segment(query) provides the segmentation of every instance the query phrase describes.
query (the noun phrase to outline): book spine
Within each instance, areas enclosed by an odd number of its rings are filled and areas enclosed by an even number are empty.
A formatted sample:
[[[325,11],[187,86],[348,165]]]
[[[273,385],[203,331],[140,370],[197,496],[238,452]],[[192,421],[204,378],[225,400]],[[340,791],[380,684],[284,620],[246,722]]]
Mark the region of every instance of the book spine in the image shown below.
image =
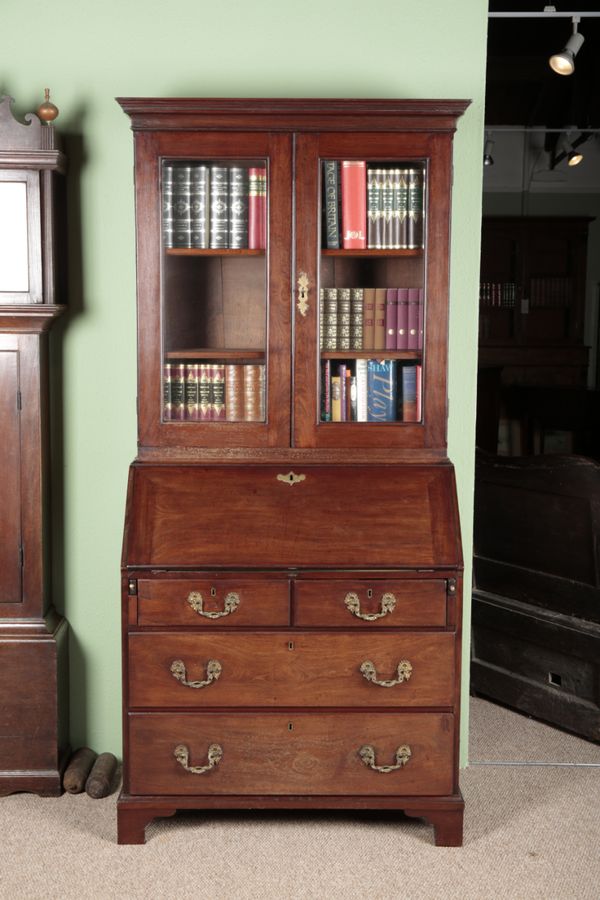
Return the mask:
[[[397,342],[396,349],[400,350],[404,350],[408,349],[408,288],[398,288],[397,328]]]
[[[172,420],[172,389],[173,367],[172,363],[165,363],[163,367],[163,421],[168,421]]]
[[[228,249],[229,192],[228,171],[227,167],[212,165],[210,169],[210,249]]]
[[[323,163],[323,199],[325,211],[325,246],[329,249],[339,249],[340,244],[339,211],[338,182],[339,178],[338,174],[339,164],[336,160],[325,160]]]
[[[319,297],[319,345],[321,352],[325,347],[324,341],[325,329],[325,289],[320,288]]]
[[[264,391],[264,386],[261,371],[265,367],[259,364],[249,364],[244,366],[244,420],[249,421],[256,422],[264,420],[264,401],[261,396]]]
[[[408,169],[399,169],[398,173],[397,188],[395,196],[395,211],[398,221],[398,245],[399,249],[406,249],[408,245]]]
[[[331,404],[331,360],[322,360],[321,375],[321,421],[328,422],[332,421]]]
[[[407,365],[402,367],[402,421],[407,422],[417,422],[417,365]]]
[[[338,341],[338,323],[337,300],[337,288],[329,288],[325,290],[324,306],[325,310],[324,315],[324,350],[336,350]]]
[[[337,305],[337,319],[338,323],[337,342],[337,346],[339,350],[349,350],[351,345],[351,290],[348,288],[337,288],[337,294],[338,298]]]
[[[391,234],[390,241],[390,249],[400,249],[400,219],[399,200],[401,177],[401,170],[396,168],[391,170],[392,192]]]
[[[186,418],[192,421],[197,421],[199,418],[199,396],[198,373],[198,364],[192,363],[186,365],[185,396]]]
[[[368,360],[368,387],[367,410],[367,420],[375,422],[390,421],[395,421],[397,405],[397,364],[395,360]]]
[[[171,419],[177,421],[181,421],[185,419],[186,408],[185,403],[185,396],[186,368],[184,363],[174,363],[172,371],[172,385],[171,389],[172,411]]]
[[[260,169],[251,166],[248,171],[249,180],[248,213],[249,222],[248,227],[248,247],[251,249],[260,249],[261,214],[260,187]]]
[[[370,249],[378,249],[380,246],[378,242],[378,226],[379,204],[378,183],[377,179],[378,175],[378,170],[370,167],[367,170],[367,247]]]
[[[352,421],[357,421],[357,377],[348,373],[349,386],[348,390],[349,404],[349,410],[348,419]]]
[[[242,249],[248,247],[248,169],[240,166],[230,166],[229,171],[229,247],[233,249]]]
[[[386,308],[386,300],[387,290],[384,288],[377,288],[375,291],[375,315],[374,328],[373,349],[380,350],[385,348],[385,330]]]
[[[385,349],[395,350],[397,341],[397,322],[398,300],[398,289],[386,289],[386,296],[385,319]]]
[[[351,320],[350,343],[351,349],[356,350],[363,350],[363,331],[364,309],[364,288],[351,288]]]
[[[215,421],[226,420],[225,397],[225,366],[222,364],[213,364],[211,367],[211,410],[212,412],[211,419]]]
[[[418,364],[416,367],[416,421],[421,423],[422,419],[422,365]]]
[[[368,380],[368,360],[359,358],[356,362],[356,383],[357,399],[356,420],[360,422],[367,422],[367,416]]]
[[[342,241],[344,249],[366,249],[366,223],[367,219],[366,200],[366,161],[344,160],[341,164],[342,206]]]
[[[364,288],[364,309],[363,332],[363,349],[370,350],[374,348],[375,309],[375,289],[371,288]]]
[[[340,376],[331,376],[331,402],[332,422],[341,422],[341,399]]]
[[[340,387],[340,421],[346,421],[347,417],[347,378],[346,380],[347,367],[344,363],[338,366],[338,372]]]
[[[383,208],[383,239],[382,244],[384,249],[390,249],[393,245],[392,227],[393,219],[393,202],[394,198],[393,191],[393,174],[391,169],[383,170],[382,204]]]
[[[418,299],[418,321],[417,344],[417,349],[422,350],[424,346],[424,292],[422,288],[419,288]]]
[[[199,406],[199,421],[210,421],[212,418],[211,395],[211,365],[202,363],[204,364],[199,364],[198,386]]]
[[[266,249],[267,244],[268,224],[268,199],[267,176],[267,172],[266,168],[260,169],[260,200],[261,222],[261,236],[260,249]]]
[[[173,170],[173,247],[180,248],[191,248],[191,167],[187,165],[174,165]]]
[[[267,400],[266,389],[266,364],[260,364],[259,367],[259,417],[261,422],[266,422],[267,416],[266,404]]]
[[[161,188],[162,210],[162,226],[163,244],[164,248],[169,248],[173,247],[173,231],[174,227],[173,216],[173,165],[163,162],[162,169],[162,184]]]
[[[422,170],[416,169],[409,169],[407,182],[408,188],[407,242],[408,249],[417,249],[423,247],[424,224],[423,179],[423,174]]]
[[[209,247],[210,231],[209,208],[209,196],[210,192],[209,181],[210,171],[207,165],[196,165],[191,168],[191,244],[193,248],[205,249]]]
[[[243,421],[244,417],[244,367],[239,364],[229,364],[225,366],[225,399],[226,421]]]
[[[418,350],[419,305],[419,288],[408,288],[408,336],[407,349],[412,350]]]

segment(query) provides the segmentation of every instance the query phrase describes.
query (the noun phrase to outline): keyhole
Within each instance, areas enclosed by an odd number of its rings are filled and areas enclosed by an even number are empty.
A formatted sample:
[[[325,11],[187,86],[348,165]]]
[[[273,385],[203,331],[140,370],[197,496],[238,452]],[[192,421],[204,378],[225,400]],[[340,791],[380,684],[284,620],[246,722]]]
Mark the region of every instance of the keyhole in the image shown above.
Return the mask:
[[[373,597],[373,590],[371,589],[367,589],[367,598],[370,599]]]
[[[291,723],[288,723],[288,730],[291,731],[293,730],[293,723],[289,722]]]
[[[294,480],[294,478],[293,474],[290,473],[288,477],[288,480],[291,484]]]
[[[289,641],[288,644],[288,650],[293,651],[294,649],[294,643],[293,641]]]
[[[215,597],[216,595],[216,589],[215,587],[211,587],[210,592],[211,597]]]

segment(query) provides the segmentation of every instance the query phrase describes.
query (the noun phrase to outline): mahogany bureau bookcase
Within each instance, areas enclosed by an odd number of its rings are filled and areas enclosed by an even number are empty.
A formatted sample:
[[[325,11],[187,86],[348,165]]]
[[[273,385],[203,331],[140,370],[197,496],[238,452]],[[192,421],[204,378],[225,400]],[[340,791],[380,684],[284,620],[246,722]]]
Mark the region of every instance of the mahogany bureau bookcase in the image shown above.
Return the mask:
[[[449,236],[453,132],[469,101],[128,99],[118,101],[131,120],[134,135],[137,254],[139,452],[130,469],[122,566],[123,608],[124,782],[118,805],[119,842],[143,843],[146,823],[181,809],[230,808],[400,810],[434,824],[436,844],[461,845],[463,808],[458,772],[462,560],[454,472],[446,453]]]

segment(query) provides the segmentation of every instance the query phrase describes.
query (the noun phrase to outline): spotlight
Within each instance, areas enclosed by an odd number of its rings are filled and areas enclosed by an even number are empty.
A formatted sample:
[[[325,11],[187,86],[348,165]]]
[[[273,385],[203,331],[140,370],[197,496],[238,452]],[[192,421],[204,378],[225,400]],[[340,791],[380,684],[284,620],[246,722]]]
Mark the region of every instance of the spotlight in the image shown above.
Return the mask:
[[[494,160],[492,156],[492,152],[494,144],[494,141],[490,139],[487,139],[484,148],[483,164],[485,167],[494,165]]]
[[[584,41],[584,37],[577,29],[580,16],[573,16],[573,31],[565,47],[560,53],[552,55],[549,60],[550,67],[558,74],[563,75],[570,75],[575,71],[574,59],[581,47]]]
[[[567,161],[569,166],[573,167],[578,165],[583,159],[583,155],[581,152],[571,149],[567,155]]]

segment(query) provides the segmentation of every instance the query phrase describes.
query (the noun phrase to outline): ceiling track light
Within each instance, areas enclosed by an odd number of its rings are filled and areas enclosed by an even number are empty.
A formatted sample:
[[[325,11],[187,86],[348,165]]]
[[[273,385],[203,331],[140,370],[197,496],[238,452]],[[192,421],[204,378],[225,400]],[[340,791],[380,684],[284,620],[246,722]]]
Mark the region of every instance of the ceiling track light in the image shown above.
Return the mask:
[[[549,60],[549,64],[553,71],[561,75],[569,75],[573,74],[575,67],[574,60],[584,41],[584,36],[578,31],[579,15],[572,16],[573,32],[562,51],[551,56]]]
[[[494,165],[494,160],[492,155],[492,151],[494,146],[494,141],[488,136],[486,139],[484,147],[483,164],[486,168],[487,167]]]

